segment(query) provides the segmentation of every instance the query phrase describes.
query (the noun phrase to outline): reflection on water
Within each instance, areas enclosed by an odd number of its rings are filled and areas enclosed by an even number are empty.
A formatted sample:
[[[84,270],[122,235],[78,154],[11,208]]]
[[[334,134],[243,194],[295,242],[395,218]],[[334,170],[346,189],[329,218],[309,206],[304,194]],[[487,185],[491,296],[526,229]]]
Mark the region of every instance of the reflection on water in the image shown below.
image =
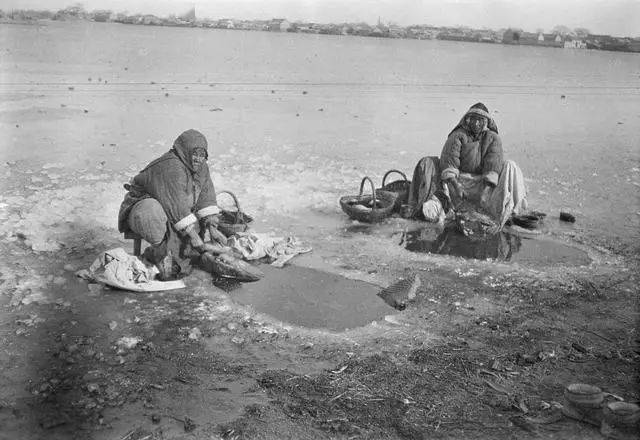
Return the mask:
[[[407,233],[406,242],[406,249],[418,252],[425,252],[479,259],[494,259],[502,261],[510,261],[513,255],[519,251],[522,244],[521,237],[503,232],[480,239],[472,240],[452,229],[446,229],[433,239],[433,230],[423,229]]]
[[[446,229],[441,232],[431,227],[405,232],[402,242],[407,250],[417,252],[456,256],[473,259],[492,259],[498,261],[551,264],[587,265],[591,261],[586,252],[559,242],[542,239],[522,237],[502,231],[494,235],[488,236],[482,239],[471,239],[452,229]]]

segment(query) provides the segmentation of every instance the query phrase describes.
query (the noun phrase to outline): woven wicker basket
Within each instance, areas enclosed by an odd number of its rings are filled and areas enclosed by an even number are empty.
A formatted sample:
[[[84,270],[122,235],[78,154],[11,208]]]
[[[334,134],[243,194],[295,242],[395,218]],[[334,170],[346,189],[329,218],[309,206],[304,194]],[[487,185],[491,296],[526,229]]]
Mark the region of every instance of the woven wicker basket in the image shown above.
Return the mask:
[[[575,383],[567,386],[564,391],[564,398],[570,403],[581,407],[596,408],[600,408],[604,399],[604,395],[601,389],[595,386],[587,384]]]
[[[385,191],[376,190],[373,183],[369,177],[365,177],[361,180],[359,195],[355,196],[342,196],[339,201],[342,209],[350,218],[363,222],[372,223],[380,221],[390,216],[393,211],[397,197],[397,193]],[[370,183],[372,194],[368,195],[362,194],[366,180]]]
[[[229,237],[239,232],[245,232],[249,227],[249,223],[253,221],[251,217],[242,212],[239,202],[235,194],[229,191],[220,191],[218,195],[225,193],[231,196],[237,209],[235,210],[222,210],[219,223],[218,228],[225,236]]]
[[[392,192],[397,194],[397,198],[394,207],[394,212],[399,211],[400,207],[408,202],[409,192],[411,183],[403,172],[395,169],[391,169],[384,174],[382,181],[382,187],[376,190],[379,191],[385,191]],[[392,173],[396,173],[402,176],[403,180],[398,180],[385,184],[387,177]]]

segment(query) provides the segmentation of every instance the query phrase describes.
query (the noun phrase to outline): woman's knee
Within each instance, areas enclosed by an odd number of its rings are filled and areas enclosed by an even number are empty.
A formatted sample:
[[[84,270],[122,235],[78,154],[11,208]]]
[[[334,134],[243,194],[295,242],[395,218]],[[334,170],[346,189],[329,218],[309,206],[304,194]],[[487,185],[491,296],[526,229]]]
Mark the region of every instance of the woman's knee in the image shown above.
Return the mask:
[[[512,160],[505,160],[504,164],[503,165],[503,169],[519,169],[519,168],[516,162]]]
[[[417,166],[423,169],[433,167],[438,168],[439,166],[439,157],[435,156],[427,156],[420,159]]]
[[[130,213],[128,219],[128,223],[131,230],[141,236],[144,240],[153,245],[160,244],[166,235],[167,221],[167,217],[165,211],[157,200],[152,198],[148,198],[142,200],[135,204]]]

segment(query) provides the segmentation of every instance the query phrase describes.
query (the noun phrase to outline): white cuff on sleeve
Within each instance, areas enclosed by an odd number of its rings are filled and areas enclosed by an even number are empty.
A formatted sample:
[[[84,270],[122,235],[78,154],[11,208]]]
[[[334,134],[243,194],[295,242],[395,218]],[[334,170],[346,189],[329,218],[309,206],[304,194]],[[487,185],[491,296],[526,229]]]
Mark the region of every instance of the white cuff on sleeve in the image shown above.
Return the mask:
[[[193,214],[189,214],[174,224],[174,227],[180,232],[182,231],[190,225],[197,222],[197,217]]]
[[[442,171],[441,175],[441,179],[443,180],[447,180],[453,178],[457,178],[460,174],[458,169],[453,167],[449,167]]]
[[[218,206],[214,205],[210,205],[197,211],[195,216],[199,219],[211,215],[219,214],[221,211]]]
[[[491,171],[484,175],[484,179],[489,183],[494,186],[496,186],[498,182],[499,177],[498,173],[494,171]]]

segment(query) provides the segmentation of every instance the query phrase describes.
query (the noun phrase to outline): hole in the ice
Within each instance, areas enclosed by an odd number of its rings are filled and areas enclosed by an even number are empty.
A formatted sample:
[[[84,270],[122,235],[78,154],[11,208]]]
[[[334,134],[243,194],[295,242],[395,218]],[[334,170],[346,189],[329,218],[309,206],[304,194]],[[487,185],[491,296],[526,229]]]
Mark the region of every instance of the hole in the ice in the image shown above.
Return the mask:
[[[234,301],[244,305],[250,305],[255,311],[269,315],[280,321],[300,326],[337,331],[364,326],[374,321],[382,319],[395,311],[376,294],[381,290],[378,286],[361,281],[349,279],[342,276],[309,268],[290,266],[282,268],[274,268],[270,266],[261,266],[265,276],[256,282],[237,285],[229,284],[229,294]]]
[[[576,266],[589,264],[591,260],[585,251],[562,243],[542,238],[533,238],[523,237],[505,232],[501,232],[480,239],[467,237],[453,229],[447,229],[439,233],[435,228],[424,228],[404,233],[402,242],[407,250],[417,252],[447,255],[477,259],[491,259],[499,261],[514,262],[532,264],[555,265],[559,264]]]

